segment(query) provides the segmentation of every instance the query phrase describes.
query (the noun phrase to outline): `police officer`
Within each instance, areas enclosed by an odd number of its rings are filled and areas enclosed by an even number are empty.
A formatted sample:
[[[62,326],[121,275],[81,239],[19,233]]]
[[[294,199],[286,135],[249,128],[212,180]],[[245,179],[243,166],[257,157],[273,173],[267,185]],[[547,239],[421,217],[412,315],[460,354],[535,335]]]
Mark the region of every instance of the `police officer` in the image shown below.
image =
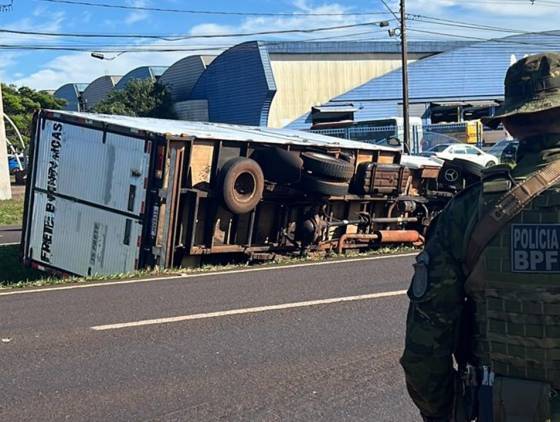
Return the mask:
[[[560,54],[547,53],[527,57],[511,66],[505,80],[505,102],[487,124],[496,127],[501,121],[510,134],[520,141],[515,168],[503,165],[486,170],[481,183],[465,190],[454,199],[431,225],[425,249],[417,258],[414,277],[408,293],[411,302],[408,313],[405,351],[401,360],[409,393],[425,421],[560,421],[558,392],[560,388]]]

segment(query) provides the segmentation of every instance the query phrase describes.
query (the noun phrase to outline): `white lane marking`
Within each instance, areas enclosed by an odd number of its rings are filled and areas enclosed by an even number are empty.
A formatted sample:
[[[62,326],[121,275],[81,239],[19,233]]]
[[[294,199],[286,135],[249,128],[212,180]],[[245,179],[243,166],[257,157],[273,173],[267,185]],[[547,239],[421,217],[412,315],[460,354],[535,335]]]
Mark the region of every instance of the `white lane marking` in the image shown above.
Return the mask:
[[[417,256],[418,252],[405,254],[359,258],[307,263],[287,265],[283,266],[260,267],[239,270],[217,271],[213,272],[193,274],[184,274],[175,276],[159,277],[140,279],[109,282],[87,283],[60,287],[42,288],[23,290],[19,290],[3,289],[10,291],[3,292],[0,288],[0,296],[6,296],[26,294],[52,292],[76,289],[99,287],[105,287],[140,283],[156,281],[165,281],[181,279],[188,279],[224,275],[230,275],[266,271],[274,271],[297,268],[350,263],[364,261],[386,260]]]
[[[89,327],[95,331],[103,331],[145,326],[180,322],[187,321],[225,317],[239,315],[260,313],[272,311],[291,309],[333,304],[347,302],[361,301],[405,295],[407,291],[405,290],[344,297],[282,304],[248,308],[197,314],[188,315],[164,318],[152,319],[95,326]]]
[[[20,243],[19,242],[16,242],[12,243],[2,243],[1,242],[0,247],[11,246],[20,245]]]

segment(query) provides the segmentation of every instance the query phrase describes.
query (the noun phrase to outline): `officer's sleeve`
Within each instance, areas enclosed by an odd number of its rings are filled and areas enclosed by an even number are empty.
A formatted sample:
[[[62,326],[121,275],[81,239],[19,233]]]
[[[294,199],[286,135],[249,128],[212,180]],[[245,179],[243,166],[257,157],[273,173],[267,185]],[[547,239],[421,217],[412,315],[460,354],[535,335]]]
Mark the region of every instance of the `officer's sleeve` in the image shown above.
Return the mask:
[[[453,402],[454,384],[453,354],[458,336],[459,324],[464,302],[464,278],[461,262],[465,247],[465,231],[472,216],[472,204],[477,202],[473,194],[467,194],[452,202],[432,225],[424,251],[418,256],[415,268],[415,274],[408,293],[410,304],[407,319],[405,351],[401,363],[405,371],[407,388],[411,397],[424,416],[445,418],[450,414]]]

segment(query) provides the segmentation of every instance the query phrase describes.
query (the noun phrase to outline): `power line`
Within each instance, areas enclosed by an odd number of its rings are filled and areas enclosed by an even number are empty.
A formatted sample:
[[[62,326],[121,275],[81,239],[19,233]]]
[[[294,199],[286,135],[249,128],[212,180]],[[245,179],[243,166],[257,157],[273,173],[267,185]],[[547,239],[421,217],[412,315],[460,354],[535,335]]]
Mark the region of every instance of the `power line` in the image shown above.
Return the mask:
[[[484,25],[475,24],[467,22],[452,20],[421,15],[408,15],[410,20],[434,25],[438,25],[452,27],[465,28],[485,31],[506,33],[511,34],[523,34],[521,35],[533,34],[532,32],[524,31],[523,30],[506,28]],[[543,32],[538,33],[543,35],[556,37],[559,35]]]
[[[94,33],[70,33],[48,32],[0,29],[0,33],[5,33],[21,35],[33,35],[55,37],[92,38],[112,38],[155,39],[167,41],[174,41],[194,39],[200,39],[241,37],[265,35],[287,34],[298,33],[310,33],[335,30],[369,26],[377,26],[385,23],[388,21],[380,21],[378,22],[369,22],[354,24],[323,27],[280,30],[265,31],[245,33],[209,34],[177,36],[167,35],[120,34]]]
[[[390,7],[385,0],[380,0],[384,6],[394,17],[397,21],[400,21],[400,19],[397,15]]]
[[[95,3],[87,1],[69,0],[37,0],[44,2],[54,3],[103,8],[142,11],[190,14],[209,15],[222,15],[245,16],[282,16],[286,17],[303,16],[352,16],[375,15],[386,15],[389,13],[381,12],[355,12],[309,13],[295,12],[291,13],[287,12],[237,12],[221,11],[197,10],[151,7],[124,5],[119,5],[107,3]]]

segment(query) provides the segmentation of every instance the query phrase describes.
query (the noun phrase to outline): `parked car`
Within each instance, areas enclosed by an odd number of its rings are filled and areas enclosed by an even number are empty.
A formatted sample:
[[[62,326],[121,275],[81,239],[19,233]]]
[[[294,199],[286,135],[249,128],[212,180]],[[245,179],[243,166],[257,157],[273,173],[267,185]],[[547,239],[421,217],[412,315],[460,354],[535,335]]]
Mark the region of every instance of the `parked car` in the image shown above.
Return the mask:
[[[18,154],[17,156],[14,154],[8,154],[9,173],[15,177],[15,183],[19,185],[25,184],[26,178],[26,165],[25,158],[23,154]]]
[[[438,144],[421,154],[429,157],[434,156],[446,160],[460,159],[469,161],[484,167],[491,167],[499,163],[500,160],[495,156],[487,153],[474,146],[460,143],[456,143],[452,144]]]
[[[517,140],[503,139],[499,141],[488,150],[488,153],[497,157],[500,163],[508,163],[515,162],[517,155],[517,151],[519,143]]]

